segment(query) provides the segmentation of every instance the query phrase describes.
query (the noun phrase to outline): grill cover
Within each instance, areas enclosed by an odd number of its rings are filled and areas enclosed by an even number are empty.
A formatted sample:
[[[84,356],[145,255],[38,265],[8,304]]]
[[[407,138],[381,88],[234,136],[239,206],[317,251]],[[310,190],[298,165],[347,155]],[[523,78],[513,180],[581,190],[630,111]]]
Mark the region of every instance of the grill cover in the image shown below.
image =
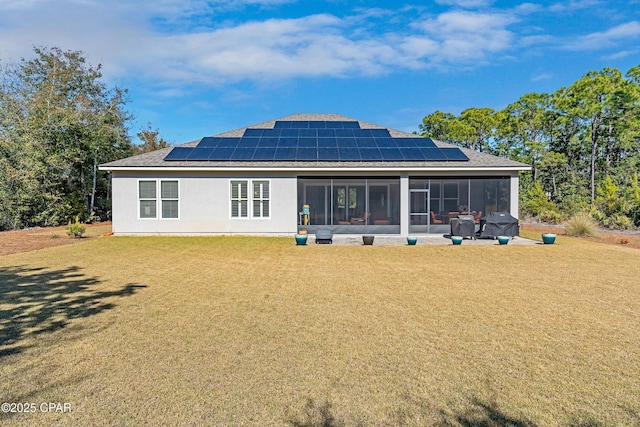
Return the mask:
[[[487,214],[485,218],[481,222],[481,238],[496,238],[499,236],[507,236],[511,237],[519,235],[519,224],[517,219],[512,216],[507,212],[493,212]]]
[[[452,236],[457,236],[475,238],[475,226],[474,219],[473,215],[458,215],[457,218],[450,219],[451,233]]]

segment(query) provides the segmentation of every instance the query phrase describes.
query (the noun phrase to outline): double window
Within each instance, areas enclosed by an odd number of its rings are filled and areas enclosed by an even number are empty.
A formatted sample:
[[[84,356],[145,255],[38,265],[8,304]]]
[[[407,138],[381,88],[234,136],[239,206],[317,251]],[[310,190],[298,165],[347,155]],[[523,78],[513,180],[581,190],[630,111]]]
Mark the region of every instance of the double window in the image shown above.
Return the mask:
[[[179,186],[177,180],[138,180],[139,216],[142,219],[157,219],[159,210],[162,219],[175,219],[179,218]]]
[[[270,218],[270,182],[267,180],[231,180],[230,184],[231,218],[249,218],[249,206],[253,207],[251,208],[252,218]],[[248,191],[251,187],[251,193]]]

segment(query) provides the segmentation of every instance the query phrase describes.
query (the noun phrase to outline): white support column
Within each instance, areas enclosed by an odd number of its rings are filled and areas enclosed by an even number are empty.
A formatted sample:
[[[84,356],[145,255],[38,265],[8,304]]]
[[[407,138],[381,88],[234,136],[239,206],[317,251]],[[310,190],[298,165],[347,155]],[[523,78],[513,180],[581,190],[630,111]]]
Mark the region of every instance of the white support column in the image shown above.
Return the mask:
[[[409,189],[409,178],[407,174],[400,175],[400,234],[405,237],[409,235],[409,229],[410,215],[409,210],[410,206]]]
[[[519,218],[519,175],[517,172],[511,176],[510,189],[510,212],[513,217]]]

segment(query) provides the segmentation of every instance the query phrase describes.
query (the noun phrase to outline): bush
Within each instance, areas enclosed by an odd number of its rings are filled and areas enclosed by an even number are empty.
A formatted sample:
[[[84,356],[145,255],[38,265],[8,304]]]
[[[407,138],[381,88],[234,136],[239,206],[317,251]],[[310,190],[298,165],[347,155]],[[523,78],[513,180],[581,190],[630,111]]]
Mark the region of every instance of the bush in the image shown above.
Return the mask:
[[[541,210],[538,215],[538,219],[543,222],[554,224],[560,223],[563,219],[562,214],[558,211],[554,209],[550,209],[548,210]]]
[[[623,214],[614,214],[604,219],[603,223],[605,227],[613,229],[622,230],[629,229],[633,227],[633,222],[630,218]]]
[[[549,199],[542,186],[538,181],[526,192],[526,199],[523,204],[523,208],[524,212],[536,217],[541,221],[554,223],[561,220],[561,216],[554,202]]]
[[[635,226],[640,227],[640,203],[638,203],[631,207],[627,213],[627,215],[631,220],[634,224]]]
[[[81,238],[83,234],[84,234],[86,230],[84,225],[79,221],[79,216],[75,216],[75,221],[73,224],[70,220],[66,228],[67,230],[67,235],[68,235],[75,238]]]
[[[596,236],[598,227],[596,222],[589,215],[585,213],[578,213],[571,218],[567,223],[565,230],[567,235],[572,236],[581,236],[583,237]]]

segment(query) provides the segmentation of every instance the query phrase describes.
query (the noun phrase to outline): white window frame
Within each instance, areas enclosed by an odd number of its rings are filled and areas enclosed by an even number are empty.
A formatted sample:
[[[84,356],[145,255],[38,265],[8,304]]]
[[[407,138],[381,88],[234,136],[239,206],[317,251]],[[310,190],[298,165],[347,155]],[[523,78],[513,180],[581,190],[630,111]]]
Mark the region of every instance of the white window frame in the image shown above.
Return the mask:
[[[251,199],[250,194],[250,189],[251,181],[247,179],[230,179],[228,189],[229,187],[229,215],[230,219],[235,220],[243,220],[250,219],[250,201]],[[237,183],[245,183],[247,190],[247,194],[246,198],[242,198],[242,192],[240,187],[237,198],[233,198],[233,188],[234,182],[237,186]],[[246,216],[242,216],[242,201],[246,201]],[[233,216],[233,208],[234,204],[238,204],[238,216]]]
[[[229,179],[229,218],[232,220],[270,220],[272,209],[271,196],[272,188],[270,179]],[[233,199],[233,189],[232,184],[238,182],[244,182],[247,186],[247,195],[246,199],[240,197]],[[246,200],[247,208],[247,216],[233,216],[233,205]],[[267,184],[268,188],[268,197],[264,197],[264,191],[262,186],[260,193],[256,198],[254,195],[254,182],[263,182]],[[261,216],[254,215],[254,202],[261,202]],[[269,214],[268,216],[262,216],[265,203],[268,204]],[[238,212],[242,213],[240,204]],[[241,196],[241,192],[239,192],[239,196]]]
[[[251,204],[251,214],[253,219],[261,219],[266,220],[271,218],[271,180],[267,179],[256,179],[251,181],[251,195],[252,199]],[[255,190],[255,184],[257,183],[266,184],[268,196],[264,197],[264,186],[260,185],[259,195],[256,195]],[[256,202],[260,204],[260,215],[255,215],[254,207]],[[264,209],[265,203],[268,207],[268,215],[264,215]]]
[[[167,220],[180,220],[180,200],[181,188],[179,179],[159,179],[158,182],[158,209],[160,219]],[[177,198],[162,198],[162,182],[177,182],[178,191]],[[177,217],[163,217],[163,201],[177,201]]]
[[[139,178],[136,183],[137,201],[137,214],[139,220],[179,220],[181,211],[180,206],[181,184],[180,179],[166,178],[155,178],[151,179]],[[167,218],[163,217],[162,204],[164,200],[171,201],[177,201],[178,205],[178,216],[175,218]],[[178,188],[178,198],[162,198],[162,182],[168,182],[166,181],[177,182]],[[142,198],[140,194],[140,182],[154,182],[155,189],[156,191],[155,198]],[[141,210],[140,201],[154,201],[156,213],[154,217],[142,217]]]
[[[157,179],[138,179],[136,183],[137,203],[136,210],[137,208],[137,215],[139,220],[158,220],[158,209],[157,202],[158,198]],[[156,191],[154,198],[145,198],[141,197],[140,190],[140,182],[154,182],[154,187]],[[155,216],[151,217],[142,217],[142,212],[141,201],[154,201],[155,207]]]

